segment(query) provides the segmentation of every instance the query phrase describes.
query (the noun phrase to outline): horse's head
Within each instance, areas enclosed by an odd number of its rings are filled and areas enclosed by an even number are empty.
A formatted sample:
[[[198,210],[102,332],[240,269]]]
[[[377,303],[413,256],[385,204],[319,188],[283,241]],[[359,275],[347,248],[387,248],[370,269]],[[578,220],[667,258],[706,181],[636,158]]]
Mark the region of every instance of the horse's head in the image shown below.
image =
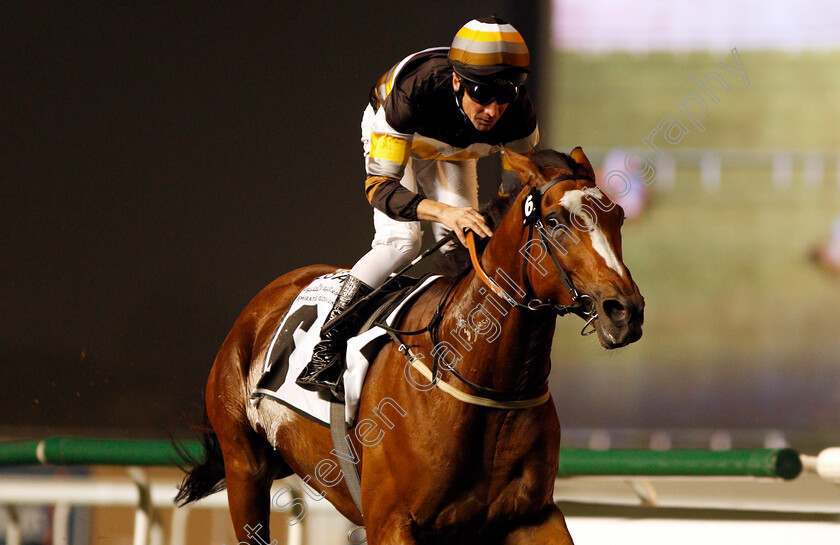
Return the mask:
[[[644,299],[623,262],[620,230],[624,219],[623,209],[608,199],[596,185],[593,168],[581,148],[577,147],[568,155],[549,150],[539,151],[529,157],[506,151],[509,161],[525,185],[508,215],[511,222],[506,227],[520,230],[520,252],[526,259],[526,278],[535,297],[565,305],[578,304],[588,317],[596,315],[593,324],[602,345],[609,349],[622,347],[641,338],[644,315]]]

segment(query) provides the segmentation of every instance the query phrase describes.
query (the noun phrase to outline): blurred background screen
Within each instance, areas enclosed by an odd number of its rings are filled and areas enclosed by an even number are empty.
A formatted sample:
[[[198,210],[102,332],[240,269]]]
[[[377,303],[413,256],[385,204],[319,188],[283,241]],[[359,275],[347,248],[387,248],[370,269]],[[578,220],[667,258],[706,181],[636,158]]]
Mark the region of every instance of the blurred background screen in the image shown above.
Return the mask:
[[[840,223],[840,7],[832,1],[615,0],[469,1],[426,4],[382,2],[298,5],[220,6],[196,11],[181,5],[137,7],[20,4],[3,8],[0,169],[0,371],[5,388],[0,398],[0,436],[76,433],[145,436],[189,433],[183,416],[200,417],[201,395],[213,358],[238,313],[261,288],[286,271],[315,262],[349,266],[368,249],[372,233],[371,210],[364,196],[359,123],[371,86],[388,68],[411,52],[449,43],[466,21],[495,12],[515,25],[531,48],[533,69],[528,81],[539,116],[543,146],[567,152],[581,145],[630,216],[623,230],[625,260],[648,302],[642,341],[616,352],[604,352],[594,339],[577,335],[582,324],[572,317],[558,321],[552,386],[567,444],[584,442],[603,429],[618,447],[621,430],[639,430],[643,446],[660,429],[672,434],[674,446],[691,446],[692,429],[702,447],[714,436],[725,444],[832,442],[840,441]],[[495,192],[498,160],[479,161],[482,201]]]
[[[560,325],[554,347],[556,397],[564,422],[583,427],[735,429],[745,441],[749,430],[772,430],[837,437],[840,424],[840,224],[840,9],[835,2],[808,0],[800,2],[766,1],[552,0],[550,23],[550,75],[546,82],[545,102],[550,108],[544,143],[562,150],[581,144],[629,215],[623,231],[624,258],[647,300],[645,332],[641,341],[615,353],[605,353],[571,328]]]

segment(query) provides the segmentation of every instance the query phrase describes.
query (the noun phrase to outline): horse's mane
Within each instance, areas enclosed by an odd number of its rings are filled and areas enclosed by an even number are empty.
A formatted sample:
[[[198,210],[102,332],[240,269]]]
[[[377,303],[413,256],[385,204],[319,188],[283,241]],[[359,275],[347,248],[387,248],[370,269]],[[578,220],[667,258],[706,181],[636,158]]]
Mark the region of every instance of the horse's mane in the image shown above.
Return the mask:
[[[493,231],[501,223],[520,193],[523,185],[520,179],[508,194],[499,194],[489,201],[481,210],[489,226]],[[444,254],[439,254],[435,265],[436,273],[452,277],[460,276],[472,266],[467,249],[459,242],[454,249]],[[535,152],[528,157],[540,167],[562,168],[574,172],[577,164],[569,155],[548,149]],[[476,238],[477,252],[481,252],[488,241]]]

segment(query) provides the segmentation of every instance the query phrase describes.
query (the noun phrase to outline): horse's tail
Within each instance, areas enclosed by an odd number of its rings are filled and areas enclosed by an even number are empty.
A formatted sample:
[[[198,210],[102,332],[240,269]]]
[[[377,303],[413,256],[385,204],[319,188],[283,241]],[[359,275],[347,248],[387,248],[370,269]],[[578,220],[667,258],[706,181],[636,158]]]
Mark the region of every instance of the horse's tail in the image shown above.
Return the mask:
[[[180,507],[222,490],[226,487],[223,457],[216,433],[210,425],[208,416],[205,409],[203,425],[198,428],[202,433],[201,442],[203,453],[203,459],[197,459],[182,446],[175,443],[175,447],[181,457],[191,469],[181,468],[187,473],[179,486],[179,490],[175,498],[175,503]]]

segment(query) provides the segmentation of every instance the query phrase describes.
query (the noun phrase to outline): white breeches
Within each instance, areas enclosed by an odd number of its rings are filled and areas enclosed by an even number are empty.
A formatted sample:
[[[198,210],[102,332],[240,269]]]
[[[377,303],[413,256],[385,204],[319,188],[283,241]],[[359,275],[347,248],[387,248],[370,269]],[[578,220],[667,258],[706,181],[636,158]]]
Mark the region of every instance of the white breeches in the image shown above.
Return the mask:
[[[375,232],[371,250],[360,259],[351,270],[351,274],[374,288],[382,284],[392,272],[406,265],[419,254],[423,233],[419,221],[396,221],[377,209],[373,210]],[[422,192],[427,198],[456,207],[478,207],[478,190],[475,159],[463,161],[427,160],[409,158],[401,184],[412,192]],[[370,129],[374,113],[370,106],[366,109],[362,122],[362,139],[366,161],[370,150]],[[437,222],[432,222],[432,231],[436,241],[447,235],[450,229]]]

